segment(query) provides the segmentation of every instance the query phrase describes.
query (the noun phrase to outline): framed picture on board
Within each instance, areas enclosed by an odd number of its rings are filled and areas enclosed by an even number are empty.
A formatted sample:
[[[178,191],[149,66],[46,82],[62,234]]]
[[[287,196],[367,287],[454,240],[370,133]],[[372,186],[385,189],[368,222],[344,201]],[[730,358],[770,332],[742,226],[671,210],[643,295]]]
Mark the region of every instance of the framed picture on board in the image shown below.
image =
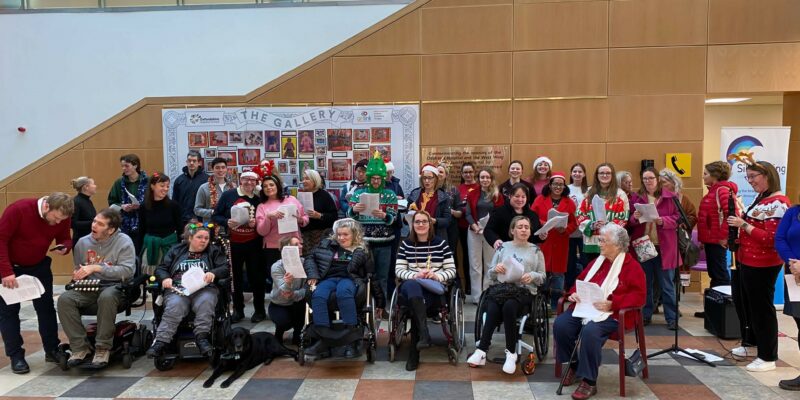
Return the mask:
[[[387,127],[376,127],[371,129],[371,142],[376,143],[391,143],[391,128]]]
[[[266,140],[265,147],[265,151],[269,153],[280,153],[280,131],[265,131]]]
[[[240,144],[244,143],[243,142],[243,132],[239,131],[230,131],[228,137],[228,141],[229,145]]]
[[[222,151],[218,150],[217,155],[217,156],[226,160],[228,167],[233,167],[238,165],[237,160],[237,151],[234,150],[230,151]]]
[[[328,179],[332,181],[348,181],[352,179],[352,160],[348,159],[328,159]]]
[[[238,149],[238,157],[239,165],[258,165],[261,158],[261,149],[245,148],[243,149]]]
[[[215,149],[204,149],[204,158],[208,160],[212,160],[212,159],[217,157],[217,150]]]
[[[386,162],[391,161],[391,146],[389,145],[371,145],[370,148],[369,153],[373,155],[375,151],[379,151],[381,155],[381,156]]]
[[[357,162],[365,159],[369,160],[370,156],[370,151],[368,150],[354,150],[353,153],[353,159],[357,164]]]
[[[245,146],[260,147],[264,145],[263,132],[261,131],[244,131],[244,138],[245,136],[244,142]]]
[[[228,131],[213,131],[209,132],[210,140],[210,146],[228,146]]]
[[[322,170],[326,168],[326,157],[322,156],[317,156],[316,159],[316,170]]]
[[[278,170],[280,174],[288,174],[288,161],[279,161],[277,162],[278,168]]]
[[[354,129],[353,132],[353,142],[369,142],[370,140],[370,129]]]
[[[306,170],[313,170],[314,168],[314,162],[313,158],[308,160],[299,160],[298,162],[299,178],[301,181]]]
[[[352,129],[327,129],[328,136],[327,138],[328,148],[331,151],[348,151],[352,149]]]
[[[326,156],[327,152],[327,147],[323,146],[319,146],[315,147],[315,152],[316,156]]]
[[[314,150],[314,132],[311,130],[302,130],[298,132],[299,150],[300,153],[308,153],[313,154]]]
[[[296,142],[295,137],[281,137],[282,158],[287,159],[297,159],[297,146]]]
[[[209,142],[208,139],[208,132],[188,132],[188,143],[190,148],[203,148],[208,147]]]

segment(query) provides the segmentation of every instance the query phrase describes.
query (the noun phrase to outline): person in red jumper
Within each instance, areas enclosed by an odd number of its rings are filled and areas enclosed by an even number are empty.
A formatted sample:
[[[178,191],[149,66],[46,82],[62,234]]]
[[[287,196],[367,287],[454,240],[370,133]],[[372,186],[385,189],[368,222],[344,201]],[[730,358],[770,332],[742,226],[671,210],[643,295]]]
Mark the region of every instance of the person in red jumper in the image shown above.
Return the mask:
[[[732,350],[733,356],[748,356],[748,346],[757,346],[757,358],[745,367],[750,372],[761,372],[775,370],[778,353],[778,322],[773,302],[776,278],[782,269],[783,262],[775,248],[775,233],[782,218],[790,205],[790,201],[781,191],[779,176],[774,166],[767,161],[759,161],[746,166],[746,179],[758,195],[753,202],[746,210],[743,217],[731,216],[727,218],[728,225],[739,228],[739,248],[736,254],[736,271],[733,275],[732,284],[732,294],[740,323],[742,346]]]
[[[3,287],[13,289],[18,287],[17,276],[28,275],[39,278],[45,290],[44,295],[32,301],[38,318],[39,331],[48,362],[56,362],[59,342],[56,315],[53,298],[53,276],[50,268],[52,259],[46,255],[54,239],[58,245],[50,251],[59,255],[66,255],[72,247],[70,232],[71,223],[70,218],[74,211],[74,200],[67,194],[56,192],[38,199],[21,199],[9,205],[0,218],[0,275]],[[24,357],[23,341],[20,331],[19,304],[9,305],[0,297],[0,332],[4,343],[6,355],[11,359],[12,372],[19,374],[27,373],[31,370]]]

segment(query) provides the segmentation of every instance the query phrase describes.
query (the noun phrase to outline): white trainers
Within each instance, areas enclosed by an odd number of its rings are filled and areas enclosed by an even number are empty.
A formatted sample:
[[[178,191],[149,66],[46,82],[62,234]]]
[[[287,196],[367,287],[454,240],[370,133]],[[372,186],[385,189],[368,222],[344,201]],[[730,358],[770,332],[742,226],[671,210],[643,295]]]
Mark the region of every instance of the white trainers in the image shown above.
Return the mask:
[[[474,368],[480,366],[484,366],[486,361],[486,353],[480,349],[476,349],[474,353],[467,358],[467,362],[469,366]]]
[[[757,357],[755,360],[746,366],[746,370],[752,372],[762,372],[771,371],[776,369],[776,363],[773,361],[765,361]]]
[[[509,374],[513,374],[516,372],[517,362],[518,357],[516,353],[509,352],[506,348],[505,352],[506,356],[505,362],[502,369],[505,373]]]
[[[747,357],[747,347],[741,346],[731,350],[732,355],[739,357]]]

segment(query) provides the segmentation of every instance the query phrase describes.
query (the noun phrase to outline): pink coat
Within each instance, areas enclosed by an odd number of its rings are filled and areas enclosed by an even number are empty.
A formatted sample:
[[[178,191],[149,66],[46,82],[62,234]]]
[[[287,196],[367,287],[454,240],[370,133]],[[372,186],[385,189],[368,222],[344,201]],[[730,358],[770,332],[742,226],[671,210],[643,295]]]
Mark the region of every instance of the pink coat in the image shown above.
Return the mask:
[[[680,218],[680,214],[674,202],[675,194],[666,190],[662,190],[662,196],[656,200],[656,208],[660,217],[663,219],[663,224],[656,229],[659,245],[659,252],[664,270],[675,269],[681,264],[680,256],[678,251],[677,234],[677,229]],[[635,204],[645,204],[648,202],[647,198],[637,194],[632,194],[631,201],[629,223],[628,227],[631,234],[630,239],[632,241],[645,235],[646,223],[641,223],[633,216],[635,209]]]
[[[309,223],[309,218],[300,202],[294,196],[286,196],[282,202],[277,200],[270,200],[260,204],[257,208],[255,216],[256,222],[256,229],[259,235],[263,236],[263,248],[278,249],[280,240],[282,236],[301,237],[299,231],[280,235],[278,232],[278,223],[276,218],[271,218],[267,217],[268,213],[275,211],[282,205],[293,204],[297,207],[298,213],[302,217],[298,219],[299,228],[305,226]]]

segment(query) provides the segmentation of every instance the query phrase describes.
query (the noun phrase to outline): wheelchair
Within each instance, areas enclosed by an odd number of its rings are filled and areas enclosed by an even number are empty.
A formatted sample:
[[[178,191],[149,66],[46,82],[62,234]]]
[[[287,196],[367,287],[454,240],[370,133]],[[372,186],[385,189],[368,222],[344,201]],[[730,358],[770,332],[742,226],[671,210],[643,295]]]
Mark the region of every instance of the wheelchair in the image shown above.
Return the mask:
[[[519,336],[516,348],[516,353],[521,354],[523,349],[529,352],[526,359],[518,358],[523,362],[522,370],[527,376],[534,372],[536,358],[540,361],[544,360],[549,350],[550,327],[549,314],[549,297],[544,290],[546,283],[537,287],[537,294],[533,296],[528,313],[517,319],[516,324]],[[476,347],[480,341],[486,317],[485,307],[487,299],[486,292],[481,295],[476,311],[474,330]],[[523,335],[528,332],[532,337],[532,344],[525,341]],[[491,360],[496,363],[503,361]]]
[[[375,363],[377,356],[377,331],[375,302],[371,292],[371,276],[365,283],[357,285],[356,300],[357,319],[358,325],[355,330],[348,330],[343,322],[339,317],[338,305],[335,290],[331,294],[327,303],[329,314],[332,318],[330,328],[314,326],[312,319],[313,311],[310,304],[310,300],[306,302],[305,324],[300,335],[300,343],[298,349],[298,363],[302,366],[308,363],[327,358],[344,359],[347,345],[356,344],[357,357],[366,352],[366,358],[369,363]],[[306,350],[314,343],[321,340],[328,350],[316,355],[307,354]]]
[[[149,276],[141,272],[141,261],[137,258],[134,276],[129,281],[113,284],[109,284],[97,279],[87,279],[71,282],[65,286],[65,290],[72,290],[88,292],[97,292],[111,286],[116,286],[123,294],[123,300],[118,307],[117,313],[125,312],[126,317],[131,316],[131,309],[144,305],[147,299],[147,294],[144,289],[144,285]],[[153,340],[153,334],[146,326],[126,319],[115,323],[115,330],[111,352],[111,359],[116,357],[121,358],[122,364],[125,369],[130,369],[135,358],[143,355]],[[61,370],[67,371],[69,367],[67,362],[71,355],[69,343],[60,343],[58,349],[57,361]],[[87,324],[86,331],[87,338],[91,346],[95,346],[97,322]],[[97,314],[97,304],[79,309],[81,316],[93,316]],[[85,363],[84,368],[89,367]]]
[[[458,357],[465,344],[465,325],[463,311],[465,295],[461,289],[459,279],[454,279],[446,285],[445,292],[441,295],[440,306],[438,310],[429,311],[428,317],[439,315],[443,334],[447,341],[447,349],[448,359],[451,364],[456,365],[458,361]],[[398,282],[389,303],[389,322],[390,326],[389,339],[389,361],[394,362],[397,356],[397,352],[404,337],[410,334],[410,328],[409,324],[410,312],[405,306],[400,306],[399,301],[400,294],[399,289],[402,282]]]

